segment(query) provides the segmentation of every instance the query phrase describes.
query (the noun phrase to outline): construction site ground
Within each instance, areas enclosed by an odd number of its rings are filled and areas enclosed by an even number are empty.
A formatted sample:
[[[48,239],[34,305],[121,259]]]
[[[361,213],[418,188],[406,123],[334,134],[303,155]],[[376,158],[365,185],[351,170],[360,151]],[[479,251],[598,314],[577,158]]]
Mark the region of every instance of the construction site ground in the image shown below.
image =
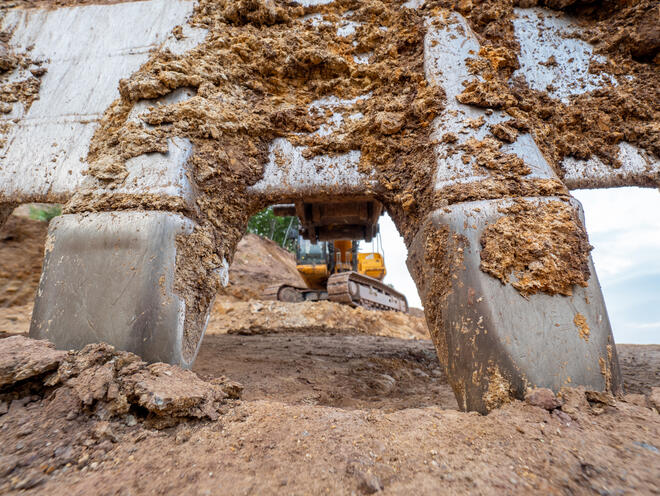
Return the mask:
[[[409,315],[365,311],[329,303],[290,304],[258,300],[261,289],[276,280],[297,278],[293,258],[273,243],[251,235],[243,238],[230,273],[231,285],[218,297],[195,367],[195,382],[174,367],[149,369],[126,356],[94,348],[66,355],[27,339],[33,294],[37,286],[47,225],[15,214],[0,232],[0,430],[0,494],[88,494],[129,495],[152,494],[456,494],[659,494],[660,488],[660,345],[617,345],[627,393],[618,399],[577,389],[564,390],[560,408],[543,401],[512,402],[486,415],[460,412],[419,311]],[[240,395],[228,391],[238,390],[232,380],[243,385]],[[166,408],[153,398],[167,398]]]

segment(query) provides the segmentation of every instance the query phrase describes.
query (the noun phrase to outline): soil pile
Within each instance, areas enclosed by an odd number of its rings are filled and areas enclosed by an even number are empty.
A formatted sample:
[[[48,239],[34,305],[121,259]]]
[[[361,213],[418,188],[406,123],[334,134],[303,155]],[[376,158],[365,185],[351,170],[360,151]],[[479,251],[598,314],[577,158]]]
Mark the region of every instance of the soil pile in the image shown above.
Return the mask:
[[[44,245],[48,227],[48,223],[12,215],[0,230],[0,308],[6,308],[31,304],[38,286],[42,268]]]
[[[229,273],[229,286],[221,290],[213,307],[207,334],[241,334],[245,335],[295,332],[307,334],[361,334],[385,336],[406,339],[428,339],[429,335],[423,313],[417,309],[415,314],[372,311],[329,302],[292,303],[260,300],[266,287],[280,283],[286,283],[301,287],[307,286],[297,270],[294,256],[271,241],[248,233],[239,243]]]
[[[295,256],[272,241],[253,234],[246,234],[237,245],[237,249],[229,271],[229,286],[222,292],[241,300],[247,300],[252,298],[259,299],[263,297],[263,292],[266,287],[281,283],[289,284],[300,287],[307,287],[296,268]]]
[[[212,334],[243,334],[247,335],[277,333],[298,332],[312,334],[361,334],[394,337],[405,339],[430,339],[424,318],[398,312],[373,311],[330,302],[315,302],[291,303],[272,301],[251,301],[235,302],[220,298],[215,304],[207,333]]]
[[[89,345],[79,351],[66,352],[55,350],[51,343],[17,336],[0,339],[0,400],[6,412],[8,403],[35,392],[48,395],[53,409],[72,415],[82,414],[91,415],[104,420],[133,414],[149,423],[153,428],[163,428],[176,424],[180,419],[191,418],[217,420],[221,407],[228,398],[238,398],[243,386],[220,377],[208,383],[199,378],[195,373],[162,363],[148,364],[132,353],[117,351],[111,346],[102,343]]]

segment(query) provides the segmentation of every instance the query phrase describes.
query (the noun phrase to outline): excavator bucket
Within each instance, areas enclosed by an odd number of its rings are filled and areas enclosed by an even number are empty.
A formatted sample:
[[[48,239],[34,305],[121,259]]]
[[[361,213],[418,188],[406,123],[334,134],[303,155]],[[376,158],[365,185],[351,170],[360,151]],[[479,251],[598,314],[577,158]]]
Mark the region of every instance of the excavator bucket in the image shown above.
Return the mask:
[[[621,381],[611,329],[593,265],[579,205],[570,196],[570,188],[660,185],[653,109],[631,103],[643,98],[644,65],[655,55],[605,46],[600,54],[587,40],[598,29],[562,12],[539,8],[511,8],[495,15],[482,3],[461,3],[460,12],[439,8],[434,2],[373,0],[356,5],[327,0],[277,1],[153,0],[80,3],[8,2],[0,8],[0,224],[18,203],[64,203],[64,215],[51,223],[30,334],[66,349],[102,340],[152,361],[162,360],[189,367],[195,359],[218,286],[227,282],[228,265],[250,215],[268,204],[294,205],[309,240],[372,239],[381,204],[391,215],[409,246],[408,265],[422,296],[431,333],[462,408],[485,412],[524,393],[527,387],[583,386],[602,391],[619,392]]]

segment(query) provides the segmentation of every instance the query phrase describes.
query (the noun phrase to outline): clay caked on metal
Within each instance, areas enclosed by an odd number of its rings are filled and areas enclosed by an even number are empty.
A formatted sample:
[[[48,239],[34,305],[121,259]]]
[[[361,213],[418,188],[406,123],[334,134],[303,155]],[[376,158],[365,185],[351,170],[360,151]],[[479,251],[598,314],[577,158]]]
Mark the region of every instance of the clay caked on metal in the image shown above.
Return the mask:
[[[619,54],[602,55],[580,37],[578,22],[563,13],[536,8],[513,8],[500,18],[509,27],[497,34],[479,24],[483,19],[429,5],[371,0],[352,11],[340,1],[258,2],[151,0],[37,9],[19,5],[1,11],[0,31],[7,34],[0,62],[0,87],[16,96],[1,113],[0,216],[16,203],[64,202],[64,215],[51,223],[30,336],[50,339],[62,349],[102,340],[151,360],[191,366],[202,340],[210,308],[250,216],[268,204],[349,205],[378,202],[389,212],[409,247],[408,266],[422,297],[430,330],[461,407],[486,412],[534,387],[585,386],[595,390],[620,391],[621,379],[608,317],[589,251],[580,205],[569,194],[572,187],[660,186],[660,169],[649,126],[624,133],[635,122],[653,122],[654,113],[630,110],[635,118],[616,120],[611,101],[623,85],[643,84],[641,74],[625,79],[604,70],[596,76],[589,68]],[[586,108],[600,109],[605,117],[588,129],[578,129],[577,117],[560,122],[563,115],[579,115]]]

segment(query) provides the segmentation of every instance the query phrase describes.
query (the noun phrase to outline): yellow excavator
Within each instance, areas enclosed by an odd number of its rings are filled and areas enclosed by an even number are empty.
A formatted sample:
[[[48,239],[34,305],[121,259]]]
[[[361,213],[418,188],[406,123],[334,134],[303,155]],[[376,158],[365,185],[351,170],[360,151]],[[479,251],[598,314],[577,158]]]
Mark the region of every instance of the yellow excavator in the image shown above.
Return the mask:
[[[408,305],[405,296],[382,282],[386,274],[386,270],[381,248],[368,253],[358,253],[359,239],[315,239],[303,222],[296,241],[296,251],[297,269],[308,286],[304,288],[287,284],[280,284],[265,288],[265,299],[293,302],[329,300],[335,302],[377,310],[388,310],[408,312]],[[273,207],[276,215],[293,214],[292,206],[278,206]],[[375,239],[381,247],[377,223],[368,235],[361,238]],[[350,230],[345,228],[333,230],[339,235],[350,234]],[[353,235],[359,236],[363,231],[353,231]]]

